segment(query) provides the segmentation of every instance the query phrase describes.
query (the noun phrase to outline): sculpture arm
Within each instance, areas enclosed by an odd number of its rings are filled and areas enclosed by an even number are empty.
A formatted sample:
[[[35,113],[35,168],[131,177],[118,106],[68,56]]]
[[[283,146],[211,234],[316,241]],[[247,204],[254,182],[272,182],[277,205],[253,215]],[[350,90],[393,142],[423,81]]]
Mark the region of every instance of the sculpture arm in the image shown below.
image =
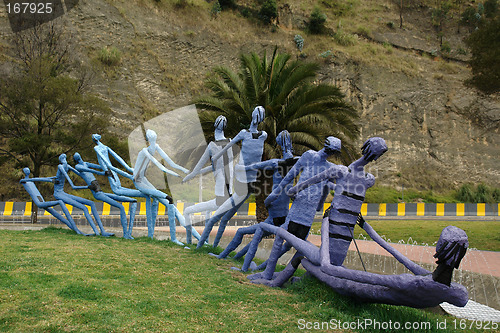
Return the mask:
[[[109,170],[110,170],[115,172],[122,176],[132,180],[134,180],[134,176],[122,170],[117,168],[112,165],[110,165],[108,166]]]
[[[101,165],[88,162],[86,163],[87,167],[88,167],[96,169],[104,170],[104,169]]]
[[[242,130],[220,151],[211,158],[213,162],[220,158],[223,154],[227,152],[233,145],[242,140],[242,132],[243,134],[244,130]]]
[[[204,170],[208,168],[209,168],[210,171],[212,168],[211,166],[202,169],[202,168],[209,160],[210,156],[209,147],[207,146],[204,152],[195,166],[192,171],[192,172],[187,175],[183,180],[183,182],[186,182],[190,180],[196,176],[196,175],[205,173]]]
[[[162,171],[168,174],[179,177],[180,176],[176,173],[172,171],[167,169],[153,156],[148,152],[146,148],[144,148],[143,151],[144,152],[146,157]]]
[[[296,195],[299,192],[310,186],[322,181],[326,179],[330,181],[330,182],[335,179],[340,178],[345,173],[346,169],[344,166],[336,165],[310,178],[305,181],[301,182],[290,189],[287,193],[287,195],[292,196]]]
[[[54,176],[52,177],[43,177],[29,178],[25,178],[21,179],[20,183],[25,183],[29,181],[34,182],[38,181],[39,182],[54,182],[54,181],[56,177]]]
[[[73,189],[77,190],[84,189],[88,189],[88,186],[75,186],[68,174],[60,164],[58,167],[58,168],[63,174],[70,185]],[[72,171],[73,171],[80,176],[80,173],[76,170],[70,166],[68,167],[72,169]]]
[[[268,160],[251,164],[244,167],[245,169],[245,171],[253,170],[272,169],[276,169],[278,166],[279,159],[271,159],[269,160]]]
[[[77,164],[75,167],[75,169],[81,172],[88,172],[104,176],[105,175],[105,171],[99,171],[80,164]],[[99,165],[98,167],[102,169]],[[90,165],[89,162],[88,165]],[[96,166],[95,163],[94,166]]]
[[[416,275],[426,275],[432,273],[418,265],[406,257],[394,248],[392,246],[379,236],[377,232],[366,222],[364,220],[360,214],[361,219],[362,227],[373,240],[392,255],[409,270]]]
[[[128,171],[131,173],[133,173],[134,170],[116,153],[111,149],[108,146],[108,150],[109,152],[113,157],[117,161]],[[109,165],[108,166],[109,168]]]
[[[323,210],[323,204],[327,197],[330,192],[330,187],[327,185],[332,182],[327,182],[323,188],[323,191],[319,203],[318,201],[318,206],[316,209],[318,212]]]
[[[271,194],[266,198],[264,202],[266,207],[267,207],[278,198],[282,191],[284,191],[287,184],[291,183],[296,176],[298,176],[302,169],[302,159],[301,157],[290,170],[287,174],[278,185],[273,190]]]
[[[171,166],[176,169],[180,170],[185,173],[189,173],[189,170],[175,163],[162,149],[157,143],[156,146],[156,147],[161,157]]]

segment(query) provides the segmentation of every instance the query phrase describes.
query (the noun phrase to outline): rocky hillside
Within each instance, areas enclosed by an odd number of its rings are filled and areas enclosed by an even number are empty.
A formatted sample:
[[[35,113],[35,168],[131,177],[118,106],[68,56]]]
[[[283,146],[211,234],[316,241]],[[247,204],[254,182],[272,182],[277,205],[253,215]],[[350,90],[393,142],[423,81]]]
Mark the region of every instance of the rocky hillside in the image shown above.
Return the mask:
[[[136,0],[80,0],[78,5],[62,18],[76,45],[75,52],[86,63],[97,63],[98,52],[104,47],[116,47],[121,53],[121,63],[112,67],[101,66],[95,89],[108,102],[114,112],[114,127],[119,134],[127,134],[139,124],[164,112],[189,104],[193,97],[203,91],[203,80],[210,69],[217,65],[237,66],[239,53],[271,51],[276,44],[281,50],[299,55],[292,38],[299,33],[305,38],[304,54],[307,60],[320,61],[323,65],[319,80],[338,85],[361,114],[362,140],[374,135],[381,136],[387,140],[390,150],[371,170],[383,183],[424,188],[445,189],[466,182],[484,181],[497,187],[500,182],[500,135],[500,96],[484,96],[462,84],[471,74],[466,64],[461,40],[466,31],[457,32],[457,26],[445,26],[445,35],[451,47],[450,60],[434,56],[439,48],[439,41],[430,21],[429,8],[422,5],[405,12],[403,29],[399,29],[399,14],[396,2],[386,0],[374,1],[278,1],[279,10],[278,26],[273,28],[244,17],[237,11],[224,11],[215,17],[209,12],[214,4],[201,0],[174,1]],[[350,39],[347,44],[329,35],[315,36],[303,32],[304,23],[315,4],[319,4],[328,17],[327,26],[332,33],[341,32]],[[8,48],[7,41],[11,33],[4,11],[0,18],[0,49]],[[243,4],[252,9],[255,1]]]

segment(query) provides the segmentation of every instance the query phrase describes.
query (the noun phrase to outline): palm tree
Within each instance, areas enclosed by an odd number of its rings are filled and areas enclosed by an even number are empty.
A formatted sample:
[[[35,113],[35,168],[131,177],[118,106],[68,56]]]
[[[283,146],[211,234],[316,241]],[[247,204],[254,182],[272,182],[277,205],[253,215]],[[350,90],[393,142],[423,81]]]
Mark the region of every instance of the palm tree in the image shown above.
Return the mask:
[[[262,105],[266,111],[266,117],[260,128],[269,134],[265,144],[263,160],[281,156],[281,152],[275,143],[276,134],[285,129],[290,132],[296,153],[301,153],[309,149],[320,149],[326,136],[332,135],[341,139],[343,143],[343,158],[349,161],[351,154],[352,142],[357,139],[359,132],[356,122],[358,118],[356,110],[343,100],[343,95],[337,87],[314,81],[320,68],[319,64],[299,60],[291,61],[291,55],[284,53],[278,53],[276,48],[269,60],[265,52],[262,58],[255,53],[240,55],[241,67],[237,73],[226,67],[220,66],[215,68],[205,83],[210,93],[193,101],[201,109],[200,120],[209,140],[213,134],[213,124],[216,117],[223,114],[227,119],[226,137],[233,137],[243,128],[248,128],[251,121],[251,114],[255,106]]]

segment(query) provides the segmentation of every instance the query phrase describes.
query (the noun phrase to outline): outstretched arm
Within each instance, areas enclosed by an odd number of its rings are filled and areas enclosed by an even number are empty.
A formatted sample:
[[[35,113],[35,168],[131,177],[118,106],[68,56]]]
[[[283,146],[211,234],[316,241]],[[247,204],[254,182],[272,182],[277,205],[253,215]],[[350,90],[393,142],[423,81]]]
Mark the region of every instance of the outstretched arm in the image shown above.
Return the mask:
[[[58,168],[63,174],[72,188],[77,190],[84,189],[88,189],[88,186],[75,186],[68,174],[64,169],[65,168],[61,165],[59,165]],[[79,175],[80,175],[79,172],[70,166],[68,167],[74,170],[71,171],[73,171]]]
[[[119,162],[125,169],[131,173],[133,173],[134,170],[116,153],[111,149],[108,146],[108,151],[115,160]]]
[[[179,177],[180,176],[176,173],[167,169],[153,156],[148,152],[146,148],[145,147],[142,151],[144,152],[146,157],[162,171],[168,174]]]
[[[299,192],[310,186],[315,184],[324,180],[328,180],[331,182],[341,177],[347,169],[343,166],[336,165],[310,178],[305,181],[301,182],[288,190],[287,195],[291,196],[295,196]]]
[[[273,169],[274,171],[278,166],[279,159],[271,159],[265,161],[259,162],[249,165],[245,166],[245,170],[247,171],[252,170]]]
[[[176,169],[180,170],[185,173],[189,173],[189,170],[175,163],[162,149],[157,143],[156,146],[156,147],[161,157],[171,166]]]
[[[210,155],[209,150],[209,146],[207,146],[199,161],[197,163],[192,172],[187,175],[183,180],[183,182],[186,182],[190,180],[200,173],[201,175],[206,168],[202,169],[205,164],[209,161]],[[209,167],[210,169],[208,170],[211,170],[211,166]]]
[[[54,182],[56,176],[52,176],[54,177],[44,177],[28,178],[24,178],[20,180],[21,183],[25,183],[29,181],[34,182],[38,181],[39,182]]]
[[[379,236],[377,232],[363,219],[360,214],[360,224],[362,227],[372,239],[391,254],[401,263],[409,270],[416,275],[426,275],[431,273],[415,263],[406,257],[394,248],[392,246]]]
[[[77,164],[75,167],[75,169],[81,172],[89,172],[100,175],[106,175],[105,171],[99,171],[88,167],[88,165],[92,165],[94,167],[96,166],[102,169],[102,167],[98,165],[87,163],[87,166],[81,164]]]
[[[242,130],[219,152],[216,154],[211,158],[214,163],[217,159],[218,159],[232,147],[233,145],[242,140],[242,133],[245,131],[243,130]]]

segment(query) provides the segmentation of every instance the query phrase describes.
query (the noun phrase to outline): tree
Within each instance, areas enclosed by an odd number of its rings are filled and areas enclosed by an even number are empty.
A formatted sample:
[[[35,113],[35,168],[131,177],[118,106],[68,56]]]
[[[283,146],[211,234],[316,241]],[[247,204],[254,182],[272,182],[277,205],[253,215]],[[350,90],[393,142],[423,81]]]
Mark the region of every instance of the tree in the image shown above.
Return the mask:
[[[52,22],[18,33],[14,38],[15,50],[9,72],[0,77],[0,133],[2,140],[0,144],[0,164],[15,160],[14,167],[18,168],[29,166],[34,176],[39,177],[43,167],[58,164],[58,155],[92,146],[90,138],[91,133],[105,130],[108,124],[107,120],[110,110],[102,100],[89,93],[89,72],[71,62],[71,50],[68,38],[57,24]]]
[[[497,14],[493,19],[482,21],[477,30],[472,33],[465,41],[471,50],[472,56],[470,63],[472,70],[473,77],[467,81],[485,93],[495,93],[500,91],[500,15]]]
[[[268,133],[263,159],[280,157],[281,153],[275,143],[276,134],[285,129],[290,132],[296,153],[301,153],[308,149],[321,149],[326,136],[333,135],[343,140],[344,158],[348,159],[352,152],[352,142],[358,138],[359,132],[356,122],[358,116],[354,108],[344,101],[344,96],[336,86],[314,82],[320,67],[317,63],[298,60],[292,62],[290,54],[280,53],[275,49],[270,59],[264,54],[262,58],[255,53],[240,55],[241,66],[237,73],[226,67],[216,67],[206,82],[206,86],[212,92],[195,100],[197,106],[204,109],[200,114],[202,125],[209,140],[213,134],[213,122],[218,115],[224,115],[228,120],[226,136],[233,137],[243,128],[247,128],[251,121],[251,114],[255,106],[262,105],[266,111],[266,117],[260,128]],[[268,192],[264,184],[260,196],[257,197],[258,212],[266,211],[262,203]],[[257,217],[260,221],[263,216]]]

